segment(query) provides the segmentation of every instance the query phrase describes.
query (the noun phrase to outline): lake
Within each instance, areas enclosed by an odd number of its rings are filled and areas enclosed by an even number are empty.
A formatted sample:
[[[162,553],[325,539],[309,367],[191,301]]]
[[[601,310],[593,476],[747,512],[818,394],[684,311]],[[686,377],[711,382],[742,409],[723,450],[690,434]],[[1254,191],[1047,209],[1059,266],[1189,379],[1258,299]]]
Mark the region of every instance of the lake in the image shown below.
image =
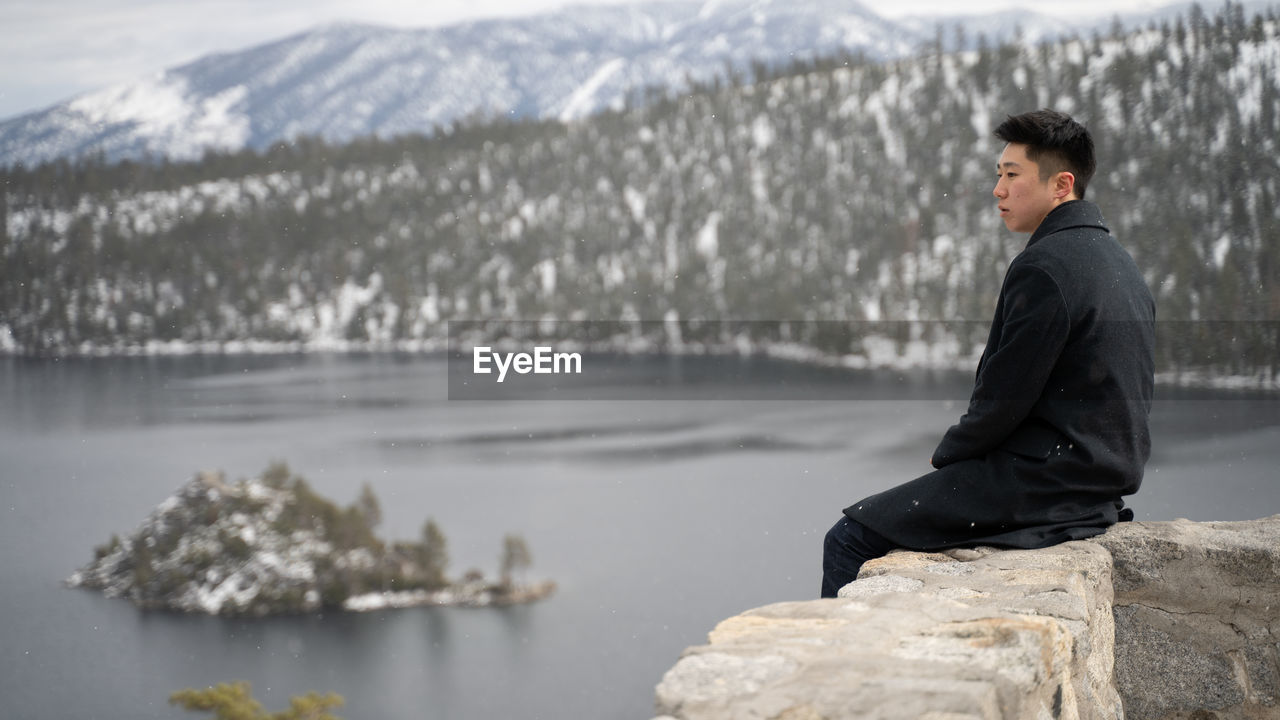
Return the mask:
[[[341,693],[347,718],[649,718],[654,686],[686,646],[702,643],[717,621],[760,604],[817,597],[822,536],[847,503],[923,473],[939,436],[962,413],[972,374],[836,370],[761,359],[637,358],[628,377],[662,377],[665,381],[585,400],[451,400],[444,357],[389,353],[37,360],[0,357],[0,693],[7,718],[196,718],[167,704],[172,691],[244,679],[269,711],[284,709],[290,696],[312,691]],[[139,612],[129,602],[61,585],[113,533],[129,533],[157,505],[199,470],[223,470],[231,480],[256,474],[281,459],[322,493],[346,505],[368,481],[383,503],[382,537],[414,539],[426,517],[434,518],[448,537],[453,576],[473,567],[495,574],[504,533],[521,533],[534,556],[529,579],[554,578],[560,589],[543,603],[500,609],[421,608],[361,614],[333,613],[251,620]],[[1275,395],[1159,388],[1152,416],[1154,450],[1141,493],[1129,500],[1139,519],[1242,520],[1280,513],[1280,403]],[[762,394],[762,384],[787,390]]]

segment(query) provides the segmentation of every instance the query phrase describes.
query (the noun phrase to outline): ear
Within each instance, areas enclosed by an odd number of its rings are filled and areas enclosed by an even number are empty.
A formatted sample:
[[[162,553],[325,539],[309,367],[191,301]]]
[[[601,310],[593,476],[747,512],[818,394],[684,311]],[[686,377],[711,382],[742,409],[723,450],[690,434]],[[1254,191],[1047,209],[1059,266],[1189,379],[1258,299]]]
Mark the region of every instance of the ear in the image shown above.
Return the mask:
[[[1074,174],[1068,171],[1062,171],[1057,173],[1053,181],[1053,190],[1054,198],[1060,201],[1064,201],[1070,199],[1074,199],[1074,187],[1075,179]]]

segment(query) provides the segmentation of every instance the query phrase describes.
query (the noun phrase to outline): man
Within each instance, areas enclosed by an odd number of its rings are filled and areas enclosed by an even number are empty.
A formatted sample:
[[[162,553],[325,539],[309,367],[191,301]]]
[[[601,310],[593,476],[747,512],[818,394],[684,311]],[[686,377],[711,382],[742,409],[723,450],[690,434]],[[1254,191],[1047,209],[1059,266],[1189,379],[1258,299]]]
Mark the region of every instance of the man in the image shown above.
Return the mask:
[[[1109,233],[1096,206],[1082,199],[1095,167],[1092,139],[1085,128],[1060,112],[1041,110],[1007,118],[994,132],[1006,145],[997,163],[997,182],[993,192],[1002,219],[1010,231],[1032,234],[1024,250],[1015,257],[1007,270],[967,411],[945,435],[930,459],[935,471],[850,506],[825,538],[822,597],[834,597],[843,585],[854,580],[863,562],[897,548],[929,551],[961,546],[1036,548],[1097,535],[1116,522],[1133,518],[1120,497],[1137,492],[1150,451],[1148,416],[1153,389],[1154,301],[1133,260]]]

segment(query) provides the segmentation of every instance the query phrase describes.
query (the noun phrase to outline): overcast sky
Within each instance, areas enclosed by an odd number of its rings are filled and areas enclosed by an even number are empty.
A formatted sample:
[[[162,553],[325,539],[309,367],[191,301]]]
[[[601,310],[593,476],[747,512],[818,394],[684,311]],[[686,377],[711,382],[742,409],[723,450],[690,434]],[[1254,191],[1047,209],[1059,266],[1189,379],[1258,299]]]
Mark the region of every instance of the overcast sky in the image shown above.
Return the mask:
[[[0,0],[0,119],[43,108],[83,92],[139,78],[217,51],[238,50],[340,20],[403,27],[436,26],[474,19],[529,14],[576,4],[620,4],[631,0],[338,0],[63,0]],[[1073,0],[1055,3],[1008,0],[866,0],[862,4],[884,15],[979,12],[1011,8],[1032,8],[1039,12],[1108,13],[1145,9],[1165,4],[1167,0]]]

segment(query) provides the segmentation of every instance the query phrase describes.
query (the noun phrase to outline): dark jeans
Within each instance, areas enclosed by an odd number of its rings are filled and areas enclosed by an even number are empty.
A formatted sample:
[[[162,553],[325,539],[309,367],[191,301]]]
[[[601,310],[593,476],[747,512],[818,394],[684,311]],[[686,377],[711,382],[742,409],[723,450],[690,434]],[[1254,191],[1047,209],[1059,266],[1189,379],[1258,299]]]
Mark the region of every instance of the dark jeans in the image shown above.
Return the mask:
[[[856,579],[859,569],[868,560],[883,556],[896,547],[893,543],[861,524],[843,516],[827,533],[824,541],[823,574],[821,598],[835,598],[840,588]]]

